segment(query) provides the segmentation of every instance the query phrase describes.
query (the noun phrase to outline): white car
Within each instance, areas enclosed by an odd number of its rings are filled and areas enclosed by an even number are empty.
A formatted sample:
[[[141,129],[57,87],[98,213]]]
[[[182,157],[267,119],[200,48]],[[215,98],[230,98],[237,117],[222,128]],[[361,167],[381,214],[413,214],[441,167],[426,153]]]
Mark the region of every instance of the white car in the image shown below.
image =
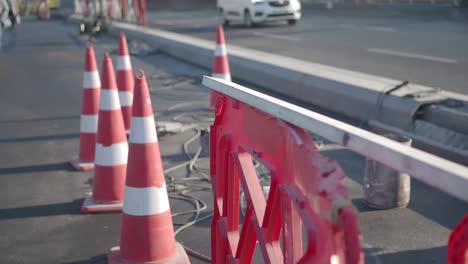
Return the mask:
[[[250,27],[255,24],[273,21],[287,21],[289,25],[294,25],[297,21],[301,19],[301,4],[299,0],[217,0],[217,6],[220,11],[224,24],[229,25],[231,21],[241,21],[246,27]]]

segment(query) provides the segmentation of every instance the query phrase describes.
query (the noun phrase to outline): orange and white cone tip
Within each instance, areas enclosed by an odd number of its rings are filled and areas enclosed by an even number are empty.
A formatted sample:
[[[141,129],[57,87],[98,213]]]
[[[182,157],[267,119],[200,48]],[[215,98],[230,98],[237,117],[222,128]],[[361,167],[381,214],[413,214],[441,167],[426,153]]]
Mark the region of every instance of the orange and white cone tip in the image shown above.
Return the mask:
[[[222,79],[227,81],[231,81],[231,76],[226,46],[225,41],[224,31],[222,25],[218,25],[217,29],[216,42],[212,72],[212,77]],[[218,92],[212,90],[211,94],[210,105],[211,107],[215,107],[218,95]]]
[[[123,213],[120,246],[111,249],[108,256],[108,263],[190,263],[183,247],[175,241],[173,225],[161,158],[159,145],[155,127],[153,111],[148,87],[143,73],[136,81],[131,130],[129,139],[130,146]]]
[[[227,53],[224,31],[222,25],[218,25],[217,30],[216,40],[216,44],[214,54],[214,59],[212,71],[212,77],[222,79],[227,81],[231,81],[231,77],[230,70]]]
[[[125,34],[121,32],[120,36],[116,71],[117,69],[117,84],[119,92],[119,97],[126,131],[129,131],[131,123],[131,118],[133,98],[134,79],[130,57],[126,38]]]
[[[94,170],[95,151],[96,139],[98,122],[99,102],[101,83],[99,78],[99,74],[96,62],[94,50],[92,45],[88,44],[86,48],[85,61],[83,79],[83,84],[82,107],[80,121],[80,144],[79,155],[72,158],[69,162],[76,170],[85,171]]]
[[[122,208],[124,195],[125,179],[127,166],[128,146],[119,100],[119,96],[114,73],[112,62],[108,54],[106,54],[104,60],[102,70],[102,86],[100,98],[99,109],[97,140],[96,146],[95,171],[92,196],[86,198],[82,208],[82,213],[101,213],[120,212]]]

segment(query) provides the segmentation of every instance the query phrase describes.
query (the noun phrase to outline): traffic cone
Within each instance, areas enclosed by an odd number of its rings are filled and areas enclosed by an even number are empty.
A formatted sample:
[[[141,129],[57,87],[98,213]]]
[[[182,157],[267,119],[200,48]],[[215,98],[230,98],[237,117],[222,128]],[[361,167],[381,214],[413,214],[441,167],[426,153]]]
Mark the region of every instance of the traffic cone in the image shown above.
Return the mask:
[[[117,84],[119,91],[119,97],[124,121],[125,129],[128,132],[130,128],[132,109],[133,98],[134,80],[130,57],[128,50],[127,42],[125,34],[121,31],[120,35],[119,48],[117,60]]]
[[[92,196],[86,198],[81,210],[84,213],[101,213],[120,212],[123,205],[123,201],[128,152],[128,147],[119,100],[112,61],[107,53],[104,59],[102,70],[102,85],[99,108],[99,116],[97,138],[96,150],[95,171]]]
[[[96,136],[98,123],[99,99],[101,83],[99,78],[99,74],[96,62],[94,50],[92,45],[88,44],[86,48],[85,62],[83,80],[82,110],[80,120],[80,138],[79,155],[72,158],[68,163],[77,170],[84,171],[94,170],[94,165],[95,154]]]
[[[227,81],[231,81],[231,77],[225,41],[224,31],[222,25],[218,25],[217,32],[215,52],[214,53],[214,58],[212,72],[212,77],[222,79]],[[215,107],[217,99],[219,92],[212,90],[211,93],[210,105],[213,109]]]
[[[190,263],[183,247],[175,241],[173,225],[161,158],[159,145],[155,127],[153,112],[148,87],[143,73],[136,80],[131,130],[129,139],[130,147],[122,221],[120,247],[115,247],[110,250],[108,256],[108,263]]]

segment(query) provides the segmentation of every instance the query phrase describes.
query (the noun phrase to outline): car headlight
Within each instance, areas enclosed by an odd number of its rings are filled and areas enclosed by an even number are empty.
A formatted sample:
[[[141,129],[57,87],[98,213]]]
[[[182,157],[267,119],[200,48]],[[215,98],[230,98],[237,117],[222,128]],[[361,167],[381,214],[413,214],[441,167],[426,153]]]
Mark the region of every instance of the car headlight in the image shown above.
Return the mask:
[[[300,2],[296,2],[294,5],[294,9],[298,11],[301,11],[301,3]]]

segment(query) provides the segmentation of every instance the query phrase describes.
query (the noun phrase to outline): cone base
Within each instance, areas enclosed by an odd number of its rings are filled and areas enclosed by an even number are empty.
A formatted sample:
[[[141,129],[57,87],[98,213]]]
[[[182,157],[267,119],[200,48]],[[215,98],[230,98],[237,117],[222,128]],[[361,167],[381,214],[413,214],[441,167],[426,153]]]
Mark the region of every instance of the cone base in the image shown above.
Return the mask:
[[[123,206],[123,202],[117,203],[107,204],[103,203],[99,203],[93,199],[91,195],[90,195],[85,198],[85,199],[81,209],[81,213],[86,214],[93,214],[114,213],[121,213],[122,211]]]
[[[123,260],[120,255],[120,247],[115,247],[111,248],[108,254],[108,264],[190,264],[190,261],[182,245],[178,243],[176,243],[176,254],[173,258],[169,259],[152,261],[148,262],[131,262]]]
[[[75,170],[85,172],[94,170],[95,167],[94,162],[85,162],[80,160],[78,156],[75,156],[70,160],[68,162]]]

